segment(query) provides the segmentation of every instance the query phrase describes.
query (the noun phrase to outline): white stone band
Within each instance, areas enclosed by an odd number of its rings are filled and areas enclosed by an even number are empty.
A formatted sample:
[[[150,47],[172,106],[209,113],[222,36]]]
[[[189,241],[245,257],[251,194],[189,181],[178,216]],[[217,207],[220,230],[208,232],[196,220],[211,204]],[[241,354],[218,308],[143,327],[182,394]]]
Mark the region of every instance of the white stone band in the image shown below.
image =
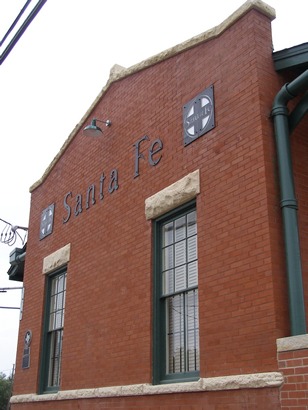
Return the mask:
[[[161,385],[141,384],[121,386],[104,387],[98,388],[61,391],[54,394],[41,394],[43,395],[32,394],[16,395],[11,397],[10,403],[39,402],[98,398],[155,395],[162,394],[183,393],[230,390],[263,388],[274,387],[280,387],[283,383],[283,375],[278,372],[269,372],[267,373],[261,373],[241,375],[235,375],[222,377],[202,378],[195,382],[175,383]]]

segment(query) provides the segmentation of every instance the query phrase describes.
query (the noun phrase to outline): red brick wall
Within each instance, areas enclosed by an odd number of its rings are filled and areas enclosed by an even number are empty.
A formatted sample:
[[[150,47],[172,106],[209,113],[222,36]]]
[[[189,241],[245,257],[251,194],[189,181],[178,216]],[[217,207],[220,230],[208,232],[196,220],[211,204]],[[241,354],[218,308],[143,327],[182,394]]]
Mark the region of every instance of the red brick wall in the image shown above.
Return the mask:
[[[291,136],[291,145],[294,174],[296,195],[298,202],[298,220],[300,241],[301,253],[302,269],[304,290],[305,300],[308,301],[308,221],[308,194],[307,190],[308,172],[308,164],[307,157],[308,143],[307,139],[308,125],[307,115],[300,123]],[[307,330],[308,328],[308,304],[306,301],[306,314]]]
[[[299,350],[293,350],[278,353],[278,359],[279,369],[283,374],[285,378],[285,382],[281,389],[280,395],[281,401],[281,410],[290,410],[294,409],[299,410],[308,410],[308,349],[301,349]]]
[[[287,307],[278,189],[275,173],[275,154],[272,123],[269,117],[273,99],[281,84],[273,70],[270,21],[258,12],[251,11],[220,36],[112,84],[88,118],[111,119],[112,127],[104,129],[103,137],[96,139],[85,138],[80,130],[42,184],[32,192],[29,236],[26,261],[24,317],[21,321],[14,394],[37,392],[38,385],[44,298],[43,258],[71,242],[71,259],[68,266],[61,390],[152,382],[152,239],[151,222],[145,219],[144,204],[145,199],[191,172],[200,169],[201,192],[197,199],[198,228],[201,365],[200,376],[207,377],[273,371],[277,370],[275,341],[288,333]],[[187,147],[183,147],[182,106],[211,84],[214,84],[216,128]],[[71,190],[74,197],[82,193],[84,211],[63,225],[65,214],[63,198]],[[40,217],[42,210],[52,203],[56,204],[53,234],[39,241]],[[85,210],[85,198],[88,186],[94,183],[98,191],[100,177],[103,172],[106,176],[103,202],[96,196],[97,203]],[[24,332],[30,328],[33,334],[30,369],[20,369]],[[229,393],[239,400],[253,400],[257,397],[267,403],[266,396],[276,403],[277,390]],[[150,166],[146,158],[148,147],[157,137],[163,141],[162,160],[154,167]],[[134,178],[134,143],[145,134],[152,140],[141,145],[145,160],[140,160],[140,177]],[[111,194],[107,190],[110,171],[115,168],[119,171],[119,189]],[[228,397],[227,392],[197,396],[209,402]],[[163,399],[156,397],[151,399],[156,402]],[[51,408],[46,403],[39,408]],[[166,400],[177,400],[173,395]]]

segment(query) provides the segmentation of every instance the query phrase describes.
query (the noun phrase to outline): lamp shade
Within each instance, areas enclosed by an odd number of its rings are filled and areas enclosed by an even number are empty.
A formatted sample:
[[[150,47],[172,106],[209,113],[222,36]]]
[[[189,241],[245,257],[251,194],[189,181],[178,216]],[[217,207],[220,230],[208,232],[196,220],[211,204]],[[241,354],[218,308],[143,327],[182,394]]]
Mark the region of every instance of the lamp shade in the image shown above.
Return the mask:
[[[83,131],[84,135],[91,137],[97,137],[101,136],[103,132],[101,128],[96,125],[96,119],[93,119],[91,122],[91,124],[85,127]]]

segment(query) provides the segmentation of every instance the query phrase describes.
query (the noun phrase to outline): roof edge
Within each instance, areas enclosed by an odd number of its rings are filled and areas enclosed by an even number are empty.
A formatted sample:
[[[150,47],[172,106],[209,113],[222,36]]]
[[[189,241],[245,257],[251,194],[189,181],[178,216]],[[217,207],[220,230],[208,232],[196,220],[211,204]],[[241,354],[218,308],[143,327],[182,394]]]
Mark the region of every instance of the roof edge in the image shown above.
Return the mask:
[[[308,65],[308,42],[295,46],[274,52],[273,53],[273,58],[275,69],[277,72],[294,68],[302,67],[305,69]]]
[[[57,162],[64,153],[68,146],[80,129],[90,114],[102,97],[113,83],[158,63],[174,56],[197,45],[220,36],[225,31],[234,24],[250,10],[256,10],[268,17],[271,21],[275,19],[276,15],[275,9],[261,0],[248,0],[220,24],[194,37],[157,54],[130,67],[126,68],[116,64],[111,69],[108,81],[79,122],[75,127],[66,140],[57,154],[43,174],[41,178],[32,185],[29,189],[30,193],[43,183]]]

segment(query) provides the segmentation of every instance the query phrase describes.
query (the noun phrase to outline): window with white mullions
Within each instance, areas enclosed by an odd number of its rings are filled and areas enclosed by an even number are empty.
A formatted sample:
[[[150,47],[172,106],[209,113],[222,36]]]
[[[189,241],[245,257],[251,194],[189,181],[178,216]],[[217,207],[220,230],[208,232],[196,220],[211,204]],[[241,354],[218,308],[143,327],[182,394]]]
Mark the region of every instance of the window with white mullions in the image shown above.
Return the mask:
[[[199,333],[198,300],[197,230],[196,211],[190,206],[188,210],[175,214],[169,218],[163,219],[156,224],[158,252],[156,268],[156,279],[155,284],[159,299],[156,304],[157,308],[155,325],[159,333],[156,338],[160,348],[153,349],[156,360],[164,360],[165,363],[156,363],[156,371],[154,367],[154,382],[176,378],[182,378],[185,374],[185,379],[196,376],[200,369],[199,354]],[[159,349],[165,352],[160,354]]]

